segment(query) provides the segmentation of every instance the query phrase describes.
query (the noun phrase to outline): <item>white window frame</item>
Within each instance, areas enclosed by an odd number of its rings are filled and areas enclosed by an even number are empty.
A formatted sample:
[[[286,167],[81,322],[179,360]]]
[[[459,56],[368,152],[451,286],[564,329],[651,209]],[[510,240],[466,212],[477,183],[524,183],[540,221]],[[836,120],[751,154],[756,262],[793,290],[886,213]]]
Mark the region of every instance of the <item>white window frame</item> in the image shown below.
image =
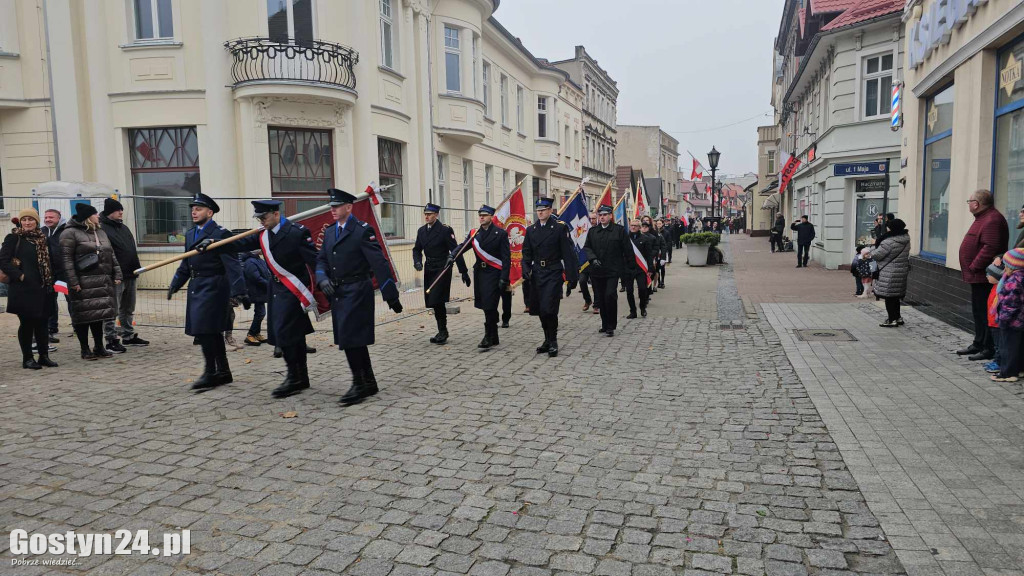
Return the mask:
[[[549,129],[548,131],[549,125],[547,105],[549,98],[545,96],[538,96],[537,101],[537,117],[538,115],[537,130],[536,134],[538,138],[548,138]]]
[[[482,68],[482,78],[483,84],[482,91],[482,95],[484,106],[484,113],[487,118],[493,118],[491,106],[491,85],[492,68],[490,63],[486,61],[483,61]]]
[[[393,0],[379,0],[380,8],[380,27],[381,49],[381,65],[386,68],[397,71],[398,69],[398,46],[394,13]],[[390,32],[390,41],[388,41],[385,32],[386,27]]]
[[[769,150],[767,153],[767,169],[766,174],[771,175],[776,174],[776,152],[773,150]]]
[[[501,120],[502,125],[508,127],[509,97],[508,90],[509,80],[507,75],[501,74],[500,78]]]
[[[295,0],[284,0],[286,7],[289,43],[295,43],[296,38],[295,31],[294,4]],[[317,22],[318,18],[316,2],[311,2],[311,9],[312,29],[314,38],[317,37]],[[264,26],[269,25],[269,12],[264,19]],[[269,36],[269,28],[268,33]]]
[[[467,229],[471,229],[473,224],[472,206],[473,202],[472,177],[472,162],[463,158],[463,197],[465,224]]]
[[[517,85],[516,90],[516,101],[517,123],[517,129],[520,134],[525,134],[525,91],[522,85]]]
[[[507,169],[503,169],[502,178],[502,186],[503,198],[507,197],[511,193],[510,186],[511,188],[510,179],[511,171]]]
[[[479,69],[479,37],[473,33],[471,42],[472,56],[472,62],[473,94],[477,98],[482,98],[480,84]]]
[[[573,154],[573,147],[572,142],[570,139],[570,128],[567,123],[564,127],[564,141],[562,145],[563,147],[565,157],[571,158]]]
[[[882,108],[882,101],[891,103],[891,85],[896,82],[896,76],[899,65],[897,50],[895,46],[860,56],[857,72],[857,98],[858,114],[861,120],[875,120],[888,118],[889,112],[878,113]],[[867,94],[867,82],[877,80],[879,85],[878,108],[872,116],[868,114],[866,98]],[[867,74],[868,61],[876,58],[879,62],[879,72]],[[892,56],[893,63],[891,69],[886,71],[881,70],[882,58],[887,55]],[[881,78],[891,77],[890,91],[882,92],[881,87]]]
[[[460,28],[445,24],[443,26],[443,37],[445,60],[445,75],[444,80],[447,93],[462,94],[462,72],[461,68],[462,62]],[[450,75],[448,55],[454,55],[458,60],[455,71],[457,77],[458,87],[454,89],[449,86],[449,79]],[[454,32],[454,36],[449,36],[449,31]]]
[[[130,28],[132,32],[132,40],[138,42],[158,42],[171,40],[175,38],[175,33],[174,10],[175,12],[174,0],[169,0],[171,9],[171,36],[160,36],[159,0],[128,0],[129,11],[130,15]],[[136,22],[136,2],[150,2],[150,7],[152,22],[153,36],[149,37],[140,37],[138,28]]]
[[[448,160],[448,155],[438,152],[436,160],[437,164],[437,189],[438,193],[437,200],[438,206],[447,207],[446,197]]]
[[[489,205],[493,206],[493,173],[494,167],[490,165],[485,165],[484,171],[485,179],[485,203]]]

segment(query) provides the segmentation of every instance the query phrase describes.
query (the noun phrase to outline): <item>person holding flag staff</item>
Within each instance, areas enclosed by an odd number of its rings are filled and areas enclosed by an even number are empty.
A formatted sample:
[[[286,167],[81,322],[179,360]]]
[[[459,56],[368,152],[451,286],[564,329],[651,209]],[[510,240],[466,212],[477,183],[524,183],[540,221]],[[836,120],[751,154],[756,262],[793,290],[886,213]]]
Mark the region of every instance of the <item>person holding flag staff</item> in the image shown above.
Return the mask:
[[[346,406],[358,404],[379,391],[368,349],[375,341],[375,328],[373,282],[375,278],[384,300],[395,313],[401,313],[403,309],[395,280],[392,276],[390,266],[378,242],[374,228],[351,215],[356,196],[335,188],[328,189],[330,209],[336,224],[324,230],[322,246],[316,258],[316,277],[319,289],[330,299],[335,344],[345,352],[353,378],[351,387],[339,401]]]
[[[201,347],[205,362],[203,374],[190,387],[196,391],[204,391],[233,381],[227,358],[225,345],[222,333],[229,329],[228,314],[229,300],[233,298],[241,302],[248,302],[241,264],[235,253],[201,253],[182,260],[172,279],[167,291],[168,300],[188,282],[188,288],[185,327],[185,334],[195,337]],[[186,233],[185,252],[203,247],[231,236],[229,231],[211,219],[220,209],[216,202],[205,194],[197,193],[190,203],[191,216],[195,226]]]
[[[530,315],[539,316],[544,333],[544,341],[536,350],[537,354],[548,353],[549,357],[556,357],[558,353],[557,335],[559,306],[562,295],[563,276],[568,285],[565,295],[567,298],[578,282],[578,259],[567,227],[564,222],[552,217],[553,198],[538,198],[536,205],[537,221],[526,230],[522,254],[522,267],[525,284],[530,286]]]
[[[433,309],[439,333],[429,339],[431,343],[445,344],[448,339],[446,303],[449,301],[452,276],[451,269],[446,267],[447,257],[458,245],[454,230],[438,220],[439,206],[428,202],[423,209],[425,225],[419,228],[413,249],[413,261],[415,270],[424,272],[424,284],[433,288],[424,294],[425,306]],[[463,282],[469,287],[471,282],[463,256],[459,254],[456,261]],[[437,277],[444,275],[439,281]],[[426,258],[425,264],[423,258],[425,254]]]
[[[285,380],[270,394],[275,398],[286,398],[310,387],[307,366],[306,336],[314,331],[306,311],[317,303],[309,286],[311,278],[310,271],[316,266],[317,252],[310,230],[300,224],[294,223],[281,216],[281,201],[275,200],[252,201],[254,216],[263,227],[264,231],[230,243],[215,250],[233,253],[261,250],[272,276],[269,292],[268,329],[268,342],[282,350],[287,369]],[[205,245],[196,247],[203,253],[207,252]]]
[[[633,273],[626,278],[625,283],[627,301],[630,309],[627,319],[637,319],[637,304],[634,294],[634,284],[637,286],[636,295],[639,299],[640,312],[642,317],[647,317],[647,308],[650,298],[650,292],[648,288],[649,280],[646,273],[638,267]],[[656,242],[654,237],[641,228],[646,228],[646,224],[641,225],[641,220],[635,219],[630,222],[630,239],[639,251],[650,269]]]
[[[501,293],[509,287],[509,278],[511,263],[511,256],[507,232],[491,222],[496,209],[483,204],[478,211],[480,225],[478,230],[467,238],[476,256],[474,267],[474,306],[484,311],[485,317],[485,336],[477,347],[486,350],[499,344],[498,325],[499,314],[498,309]],[[457,251],[448,259],[450,264],[461,251]]]
[[[612,337],[617,326],[617,295],[616,288],[620,278],[625,281],[635,273],[635,266],[632,255],[633,249],[625,229],[612,221],[613,207],[606,204],[599,207],[598,212],[599,225],[589,230],[584,248],[591,272],[591,277],[594,287],[594,302],[600,304],[600,314],[602,321],[600,332]]]
[[[599,303],[595,302],[592,298],[588,285],[592,285],[589,265],[580,271],[579,283],[579,287],[584,299],[584,304],[582,309],[585,313],[593,305],[595,314],[599,312]],[[590,212],[589,217],[592,229],[598,225],[598,220],[596,212]]]

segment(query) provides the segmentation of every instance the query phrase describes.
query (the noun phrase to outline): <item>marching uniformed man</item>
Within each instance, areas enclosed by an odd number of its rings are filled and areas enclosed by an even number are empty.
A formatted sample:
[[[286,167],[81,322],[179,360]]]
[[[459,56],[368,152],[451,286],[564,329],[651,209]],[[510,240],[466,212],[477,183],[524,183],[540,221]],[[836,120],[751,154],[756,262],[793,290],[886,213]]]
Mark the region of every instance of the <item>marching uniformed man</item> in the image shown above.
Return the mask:
[[[396,314],[403,311],[395,279],[378,242],[374,228],[351,215],[355,196],[333,187],[329,191],[331,212],[336,224],[324,230],[322,246],[317,256],[316,275],[319,288],[331,301],[334,341],[345,354],[353,375],[352,386],[339,401],[346,406],[358,404],[379,391],[367,347],[375,342],[374,328],[375,324],[373,282],[375,278],[384,300]]]
[[[599,207],[598,212],[599,225],[589,230],[584,248],[589,264],[594,290],[595,307],[599,303],[602,326],[599,332],[612,337],[617,326],[617,297],[616,286],[621,278],[623,283],[635,273],[636,266],[629,238],[624,228],[613,221],[613,207],[606,204]]]
[[[643,317],[647,317],[647,307],[650,298],[648,277],[638,266],[625,282],[626,294],[630,312],[626,319],[637,319],[637,304],[634,294],[634,284],[636,288],[636,295],[639,299],[640,312]],[[629,223],[630,239],[640,252],[649,270],[652,265],[655,246],[655,238],[642,230],[641,220],[634,219]]]
[[[168,301],[187,281],[188,287],[185,326],[185,333],[197,340],[201,347],[205,362],[203,374],[196,379],[191,388],[197,391],[207,390],[233,381],[227,358],[223,332],[230,329],[227,312],[231,297],[241,302],[248,302],[241,264],[235,253],[202,253],[182,260],[172,279],[167,292]],[[214,200],[202,193],[197,193],[190,203],[191,215],[195,227],[186,232],[185,252],[230,237],[230,232],[211,219],[219,211],[219,207]]]
[[[454,230],[438,220],[439,206],[428,202],[423,209],[425,225],[419,228],[413,250],[413,259],[415,270],[424,272],[424,285],[428,288],[433,285],[429,292],[424,294],[425,306],[433,309],[439,333],[430,338],[430,342],[437,344],[445,344],[448,339],[446,304],[449,300],[452,275],[451,269],[445,271],[448,256],[458,245]],[[460,254],[456,260],[463,282],[469,287],[471,282],[463,256]],[[443,270],[445,275],[437,280]]]
[[[285,380],[272,393],[273,398],[284,398],[310,388],[307,365],[307,348],[304,336],[314,331],[306,310],[316,304],[309,286],[310,272],[316,265],[317,252],[310,230],[283,217],[280,212],[281,202],[276,200],[251,201],[254,208],[254,217],[260,221],[265,231],[229,244],[231,252],[261,251],[271,273],[268,316],[268,342],[282,350],[287,369]],[[307,301],[305,306],[300,299]]]
[[[499,344],[498,326],[500,294],[508,288],[511,262],[511,255],[507,232],[491,222],[496,209],[483,204],[478,211],[480,226],[471,242],[476,258],[474,266],[474,306],[484,311],[485,317],[485,335],[477,348],[487,350]]]
[[[524,280],[530,287],[530,315],[539,316],[544,333],[544,341],[536,350],[537,354],[548,353],[549,357],[556,357],[558,353],[557,333],[559,305],[562,298],[563,275],[568,284],[566,298],[577,285],[579,264],[567,226],[552,215],[553,200],[549,198],[538,198],[536,205],[537,221],[526,230],[522,253],[522,267]]]

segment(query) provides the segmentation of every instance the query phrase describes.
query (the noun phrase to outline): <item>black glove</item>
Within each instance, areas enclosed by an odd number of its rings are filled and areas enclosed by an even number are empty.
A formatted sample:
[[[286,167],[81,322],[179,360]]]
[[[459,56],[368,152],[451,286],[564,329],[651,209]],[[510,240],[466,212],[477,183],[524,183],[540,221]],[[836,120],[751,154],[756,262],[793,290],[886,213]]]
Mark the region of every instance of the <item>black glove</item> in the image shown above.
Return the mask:
[[[244,309],[249,309],[251,305],[251,301],[246,293],[235,297],[236,302],[241,304]]]
[[[601,268],[602,264],[600,260],[595,258],[590,261],[591,266],[592,266],[596,268]]]
[[[445,268],[451,267],[455,260],[451,255],[449,255],[446,260],[445,264]]]
[[[577,287],[578,283],[578,281],[572,281],[568,283],[568,284],[566,292],[566,297],[569,297],[572,291],[573,290]]]
[[[387,302],[389,308],[397,314],[402,313],[403,307],[399,299],[395,297],[395,299]]]
[[[251,307],[252,306],[252,302],[251,302],[247,300],[247,301],[243,303],[243,307],[245,310],[249,310]]]
[[[179,290],[173,286],[169,286],[167,290],[167,300],[171,300],[173,295]]]
[[[509,287],[509,283],[508,281],[503,279],[499,279],[498,286],[500,291],[504,291]]]
[[[530,267],[525,267],[522,271],[522,275],[525,281],[529,282],[532,278],[532,268]]]
[[[204,253],[210,245],[217,241],[211,238],[208,238],[203,240],[198,244],[194,246],[194,249],[200,253]]]
[[[471,281],[468,272],[462,272],[461,275],[462,279],[466,286],[466,287],[470,287],[471,285]]]
[[[422,263],[418,262],[414,262],[414,269],[417,271],[421,271],[423,270],[423,266]]]
[[[318,282],[318,286],[321,291],[329,298],[333,298],[335,294],[335,287],[329,279],[323,279]]]

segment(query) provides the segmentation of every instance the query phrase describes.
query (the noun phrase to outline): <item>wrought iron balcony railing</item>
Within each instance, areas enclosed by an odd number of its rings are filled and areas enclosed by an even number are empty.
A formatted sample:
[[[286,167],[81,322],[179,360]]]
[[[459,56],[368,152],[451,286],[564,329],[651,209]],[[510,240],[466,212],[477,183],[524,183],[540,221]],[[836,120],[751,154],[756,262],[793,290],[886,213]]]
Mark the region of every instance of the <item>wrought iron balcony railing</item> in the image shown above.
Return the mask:
[[[299,41],[295,43],[284,43],[264,38],[253,37],[230,40],[224,44],[232,56],[232,76],[235,86],[267,82],[298,82],[334,86],[355,90],[356,84],[354,65],[358,63],[358,53],[351,48],[338,44],[320,41]]]

